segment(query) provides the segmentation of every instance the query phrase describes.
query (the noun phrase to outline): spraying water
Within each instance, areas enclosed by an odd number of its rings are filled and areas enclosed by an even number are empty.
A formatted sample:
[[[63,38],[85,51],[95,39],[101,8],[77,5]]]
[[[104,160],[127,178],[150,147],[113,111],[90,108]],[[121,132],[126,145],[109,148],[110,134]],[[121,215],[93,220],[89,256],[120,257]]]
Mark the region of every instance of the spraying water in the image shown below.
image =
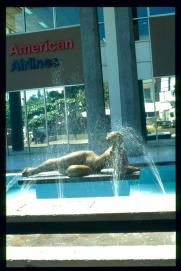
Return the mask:
[[[144,143],[141,137],[137,135],[136,131],[133,128],[129,127],[117,127],[117,129],[116,130],[122,134],[124,139],[124,144],[126,151],[127,155],[134,155],[132,156],[140,155],[142,154],[147,162],[151,170],[154,177],[153,179],[159,186],[163,194],[166,194],[164,186],[157,168],[149,152],[147,152],[145,148]],[[120,180],[120,175],[122,176],[123,175],[119,172],[123,173],[123,159],[119,148],[119,151],[115,151],[115,154],[113,164],[114,171],[113,172],[113,178],[112,185],[114,194],[116,197],[119,196],[119,192],[120,186],[119,188]],[[13,177],[13,179],[7,184],[6,191],[8,193],[9,189],[18,183],[19,175],[19,173],[17,176]],[[32,185],[32,181],[22,185],[21,188],[21,192],[23,193],[29,191]],[[60,198],[62,198],[64,193],[63,190],[63,183],[59,182],[59,188]],[[123,179],[122,182],[124,182]]]
[[[114,170],[113,172],[113,176],[112,185],[114,197],[115,195],[116,197],[119,196],[119,185],[118,176],[116,170]]]
[[[122,175],[124,175],[123,169],[124,171],[123,158],[123,144],[119,150],[117,148],[114,152],[114,155],[112,163],[113,163],[113,188],[114,196],[119,196],[119,181],[123,182],[124,181],[120,179]]]
[[[120,127],[118,124],[117,131],[119,132],[123,135],[124,141],[124,145],[126,149],[127,154],[130,155],[134,156],[143,155],[151,170],[154,177],[153,180],[156,180],[157,184],[159,185],[160,189],[163,194],[166,194],[160,175],[156,166],[154,162],[152,157],[148,151],[146,151],[142,137],[138,135],[136,131],[131,127]]]
[[[149,154],[151,153],[146,152],[145,148],[144,151],[144,156],[149,165],[151,170],[152,170],[154,176],[163,194],[166,194],[166,192],[163,185],[160,175],[156,166],[151,155]]]
[[[63,198],[64,196],[63,186],[63,182],[60,180],[57,181],[58,189],[58,194],[59,198]]]
[[[6,186],[6,192],[7,192],[13,187],[16,185],[19,179],[19,175],[14,176],[11,180],[10,180]]]
[[[8,199],[7,204],[13,204],[14,200],[16,200],[16,204],[19,200],[21,203],[21,201],[25,199],[25,200],[29,199],[30,200],[34,199],[34,197],[33,193],[29,193],[30,185],[22,185],[18,184],[19,179],[20,181],[21,175],[22,174],[17,173],[17,175],[12,177],[10,181],[7,183],[6,188],[7,197]],[[20,191],[21,193],[16,194],[16,190]],[[7,176],[9,177],[12,176],[8,174]],[[11,189],[12,187],[12,191],[10,191]],[[9,194],[10,196],[7,195]],[[20,188],[21,186],[21,190]]]
[[[25,193],[29,191],[32,186],[32,181],[28,181],[28,182],[22,184],[21,187],[20,191],[21,193]]]

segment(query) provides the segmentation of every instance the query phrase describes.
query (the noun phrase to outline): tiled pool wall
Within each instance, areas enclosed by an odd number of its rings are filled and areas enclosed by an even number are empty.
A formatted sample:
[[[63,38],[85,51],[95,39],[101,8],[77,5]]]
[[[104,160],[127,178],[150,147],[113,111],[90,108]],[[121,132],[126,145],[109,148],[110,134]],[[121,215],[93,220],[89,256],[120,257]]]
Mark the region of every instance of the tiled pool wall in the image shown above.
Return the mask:
[[[7,199],[9,199],[18,196],[27,196],[40,199],[43,198],[64,198],[99,197],[103,197],[119,195],[120,196],[126,196],[136,194],[162,194],[163,192],[160,187],[158,183],[157,179],[151,168],[147,167],[142,167],[139,179],[131,180],[112,180],[101,178],[89,181],[78,178],[73,180],[69,179],[64,182],[29,184],[22,185],[17,183],[21,178],[21,174],[15,175],[11,174],[7,174],[7,185],[9,185],[9,189],[7,193]],[[165,166],[157,166],[166,194],[174,194],[176,189],[176,184],[175,180],[176,178],[176,174],[175,165],[169,165]],[[10,184],[11,181],[12,187]]]

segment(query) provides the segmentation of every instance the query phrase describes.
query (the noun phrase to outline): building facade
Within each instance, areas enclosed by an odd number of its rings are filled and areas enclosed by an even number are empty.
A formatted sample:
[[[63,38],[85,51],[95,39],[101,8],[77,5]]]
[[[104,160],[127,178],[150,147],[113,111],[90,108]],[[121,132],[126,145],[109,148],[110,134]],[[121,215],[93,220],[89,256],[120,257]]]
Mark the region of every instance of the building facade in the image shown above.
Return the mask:
[[[146,141],[153,140],[158,144],[165,139],[172,140],[175,136],[175,7],[149,7],[127,8],[99,7],[91,12],[91,8],[67,7],[7,7],[6,27],[8,50],[8,71],[6,103],[7,143],[8,151],[16,150],[34,151],[41,146],[61,145],[70,150],[70,146],[90,143],[92,139],[91,135],[96,127],[97,137],[101,138],[98,132],[104,126],[103,133],[105,134],[113,130],[131,126],[135,129],[140,126],[139,131]],[[69,31],[81,47],[73,47],[68,36]],[[88,56],[91,56],[90,62],[93,66],[92,70],[86,63]],[[62,76],[59,67],[63,70],[66,76]],[[61,48],[60,62],[57,56]],[[97,28],[98,44],[95,30]],[[41,76],[37,71],[42,71]],[[49,71],[43,75],[43,71]],[[101,63],[101,70],[98,68]],[[104,110],[104,116],[101,115]]]

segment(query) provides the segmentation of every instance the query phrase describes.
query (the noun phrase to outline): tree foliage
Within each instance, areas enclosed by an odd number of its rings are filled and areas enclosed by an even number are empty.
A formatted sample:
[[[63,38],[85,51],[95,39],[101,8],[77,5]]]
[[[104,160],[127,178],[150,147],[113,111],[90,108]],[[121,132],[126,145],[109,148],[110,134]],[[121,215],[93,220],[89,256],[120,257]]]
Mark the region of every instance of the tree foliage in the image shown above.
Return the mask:
[[[41,127],[45,127],[45,114],[47,115],[48,133],[53,134],[58,133],[57,128],[61,133],[61,130],[65,130],[65,125],[66,120],[65,111],[67,112],[68,124],[69,132],[77,133],[86,129],[86,119],[82,113],[86,111],[86,102],[84,88],[83,86],[71,86],[65,88],[66,104],[65,103],[64,91],[46,91],[46,99],[44,96],[44,92],[41,92],[41,90],[38,90],[36,95],[34,94],[27,99],[26,104],[27,115],[27,119],[29,130],[33,130]],[[7,127],[10,127],[9,102],[7,100],[6,105],[6,117]],[[105,85],[105,107],[108,108],[108,85]],[[22,103],[23,120],[25,118],[25,109]],[[45,102],[46,104],[46,112],[45,109]]]

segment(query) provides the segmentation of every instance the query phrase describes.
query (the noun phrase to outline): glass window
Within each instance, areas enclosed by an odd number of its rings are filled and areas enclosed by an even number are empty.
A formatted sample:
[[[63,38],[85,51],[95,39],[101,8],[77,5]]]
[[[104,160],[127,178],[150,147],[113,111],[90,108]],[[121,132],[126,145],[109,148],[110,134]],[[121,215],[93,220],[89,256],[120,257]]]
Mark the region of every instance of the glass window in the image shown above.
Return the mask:
[[[135,8],[132,8],[132,10],[133,18],[146,17],[147,17],[147,8],[145,7],[139,7]]]
[[[80,24],[80,8],[76,7],[70,7],[72,8],[66,7],[57,7],[55,8],[56,14],[56,27],[59,27],[75,25]]]
[[[156,105],[158,113],[157,118],[157,129],[160,135],[160,139],[165,137],[169,139],[174,138],[175,136],[175,123],[176,119],[175,112],[175,82],[175,77],[173,76],[171,77],[161,77],[155,78],[155,95]]]
[[[21,33],[25,31],[24,23],[24,19],[23,8],[19,7],[7,7],[6,10],[6,34],[17,33]]]
[[[99,36],[100,40],[106,39],[105,38],[105,32],[104,23],[102,23],[98,25],[99,29]]]
[[[53,8],[51,7],[45,7],[47,8],[41,7],[25,7],[25,16],[26,28],[26,32],[37,31],[42,30],[49,29],[53,28]]]
[[[27,120],[27,126],[28,127],[24,127],[25,131],[26,129],[27,128],[29,137],[29,143],[31,147],[34,147],[47,146],[47,141],[46,120],[45,100],[44,99],[44,89],[33,89],[31,90],[27,90],[25,94],[26,96],[26,100]],[[27,131],[26,130],[24,135],[27,135]],[[25,137],[25,143],[27,140],[26,136]]]
[[[153,84],[151,79],[149,80],[143,80],[143,86],[144,106],[146,118],[146,126],[147,136],[147,140],[156,139],[156,128],[155,124],[156,120],[156,116],[154,100],[153,94],[154,96],[153,89]]]
[[[17,104],[17,100],[19,100],[19,104],[20,108],[19,108],[21,116],[18,116],[21,118],[22,122],[22,127],[21,127],[23,135],[22,139],[24,142],[23,144],[26,151],[26,147],[28,147],[27,132],[27,127],[26,123],[27,123],[26,115],[25,102],[24,95],[24,91],[17,91],[15,92],[11,92],[7,93],[6,98],[6,141],[8,152],[9,153],[13,152],[12,151],[12,145],[16,144],[14,143],[15,139],[14,139],[12,134],[14,129],[16,128],[14,126],[13,128],[12,121],[14,121],[10,118],[12,118],[11,111],[10,98],[11,93],[15,93],[17,94],[19,98],[17,98],[16,102]],[[17,129],[15,132],[13,133],[17,133]],[[14,102],[14,98],[13,96],[13,100]],[[16,127],[17,128],[17,125]]]
[[[12,144],[11,131],[10,113],[10,109],[9,100],[9,93],[6,93],[6,142],[8,150],[9,151],[8,145],[9,146],[13,145]]]
[[[148,102],[153,102],[153,100],[151,96],[151,92],[150,88],[146,88],[144,89],[144,93],[145,101]]]
[[[54,88],[47,88],[46,91],[46,102],[47,118],[48,130],[49,144],[51,145],[60,144],[64,144],[68,143],[67,136],[67,130],[65,106],[65,91],[64,87],[58,87]]]
[[[84,87],[80,85],[81,86],[61,87],[46,88],[46,101],[47,121],[49,142],[49,146],[50,145],[75,144],[83,144],[88,143],[86,111],[86,107],[85,94]]]
[[[98,13],[98,20],[99,24],[100,22],[104,22],[104,18],[103,9],[102,7],[98,7],[97,9]]]
[[[69,143],[72,144],[78,144],[82,145],[83,144],[88,143],[87,122],[86,102],[84,86],[78,85],[80,86],[70,86],[65,88],[66,94],[66,99],[67,119],[67,125],[69,136]]]
[[[167,14],[170,13],[175,13],[175,7],[151,7],[149,8],[150,12],[150,15]]]
[[[134,39],[137,40],[144,40],[148,39],[148,20],[146,19],[142,19],[138,20],[134,20],[133,22],[134,32]]]

